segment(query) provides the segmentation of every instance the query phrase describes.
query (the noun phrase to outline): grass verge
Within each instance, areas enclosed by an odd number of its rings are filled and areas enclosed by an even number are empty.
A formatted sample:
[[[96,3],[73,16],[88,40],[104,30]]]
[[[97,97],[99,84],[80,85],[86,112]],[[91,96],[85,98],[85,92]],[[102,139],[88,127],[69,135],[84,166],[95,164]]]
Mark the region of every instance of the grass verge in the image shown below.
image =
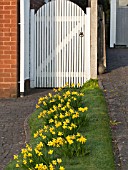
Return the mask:
[[[110,130],[109,125],[109,118],[107,112],[107,108],[104,96],[102,91],[98,86],[98,82],[95,80],[86,83],[81,89],[81,90],[84,94],[84,96],[81,102],[81,105],[86,106],[88,107],[88,111],[86,113],[86,121],[80,131],[87,139],[87,144],[88,151],[86,155],[84,156],[79,157],[67,158],[66,157],[62,158],[65,169],[70,170],[115,170],[114,159],[112,149],[112,143]],[[29,123],[31,131],[31,140],[30,142],[31,144],[35,142],[33,135],[36,131],[42,127],[42,121],[37,118],[40,112],[40,109],[39,109],[33,113],[30,118]],[[15,165],[13,161],[6,167],[6,170],[14,170],[18,168],[15,168]]]

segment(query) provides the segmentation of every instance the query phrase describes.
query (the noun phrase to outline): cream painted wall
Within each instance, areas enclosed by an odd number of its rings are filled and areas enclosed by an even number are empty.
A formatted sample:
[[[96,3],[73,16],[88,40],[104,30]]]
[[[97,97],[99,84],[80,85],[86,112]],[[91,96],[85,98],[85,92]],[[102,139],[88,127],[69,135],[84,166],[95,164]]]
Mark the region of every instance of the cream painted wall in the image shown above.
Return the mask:
[[[128,0],[119,0],[119,6],[127,6],[128,4]]]

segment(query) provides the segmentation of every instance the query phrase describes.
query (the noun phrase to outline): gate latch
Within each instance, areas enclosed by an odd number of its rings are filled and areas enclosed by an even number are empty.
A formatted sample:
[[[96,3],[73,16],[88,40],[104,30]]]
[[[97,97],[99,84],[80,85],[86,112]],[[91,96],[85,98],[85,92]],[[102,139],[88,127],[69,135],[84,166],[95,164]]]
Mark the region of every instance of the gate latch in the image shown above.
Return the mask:
[[[80,37],[83,37],[84,35],[83,31],[82,33],[81,31],[79,34]]]

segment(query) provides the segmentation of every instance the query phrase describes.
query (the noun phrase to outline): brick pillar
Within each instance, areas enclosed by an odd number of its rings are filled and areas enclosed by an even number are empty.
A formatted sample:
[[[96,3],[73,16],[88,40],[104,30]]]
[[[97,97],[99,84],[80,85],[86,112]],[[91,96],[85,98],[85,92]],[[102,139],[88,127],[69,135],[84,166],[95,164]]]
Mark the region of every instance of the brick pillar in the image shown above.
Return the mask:
[[[17,53],[17,0],[0,0],[0,98],[7,97],[5,98],[12,97],[16,97],[17,95],[17,72],[18,72],[17,63],[18,58],[17,55],[18,51]]]

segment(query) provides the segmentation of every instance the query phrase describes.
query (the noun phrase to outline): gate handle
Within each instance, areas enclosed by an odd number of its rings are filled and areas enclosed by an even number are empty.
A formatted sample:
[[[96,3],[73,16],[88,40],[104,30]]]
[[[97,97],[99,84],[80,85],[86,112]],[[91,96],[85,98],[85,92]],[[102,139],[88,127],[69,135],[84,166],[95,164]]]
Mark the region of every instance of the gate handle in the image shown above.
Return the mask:
[[[79,34],[80,37],[83,37],[84,35],[83,31],[82,33],[81,31]]]

